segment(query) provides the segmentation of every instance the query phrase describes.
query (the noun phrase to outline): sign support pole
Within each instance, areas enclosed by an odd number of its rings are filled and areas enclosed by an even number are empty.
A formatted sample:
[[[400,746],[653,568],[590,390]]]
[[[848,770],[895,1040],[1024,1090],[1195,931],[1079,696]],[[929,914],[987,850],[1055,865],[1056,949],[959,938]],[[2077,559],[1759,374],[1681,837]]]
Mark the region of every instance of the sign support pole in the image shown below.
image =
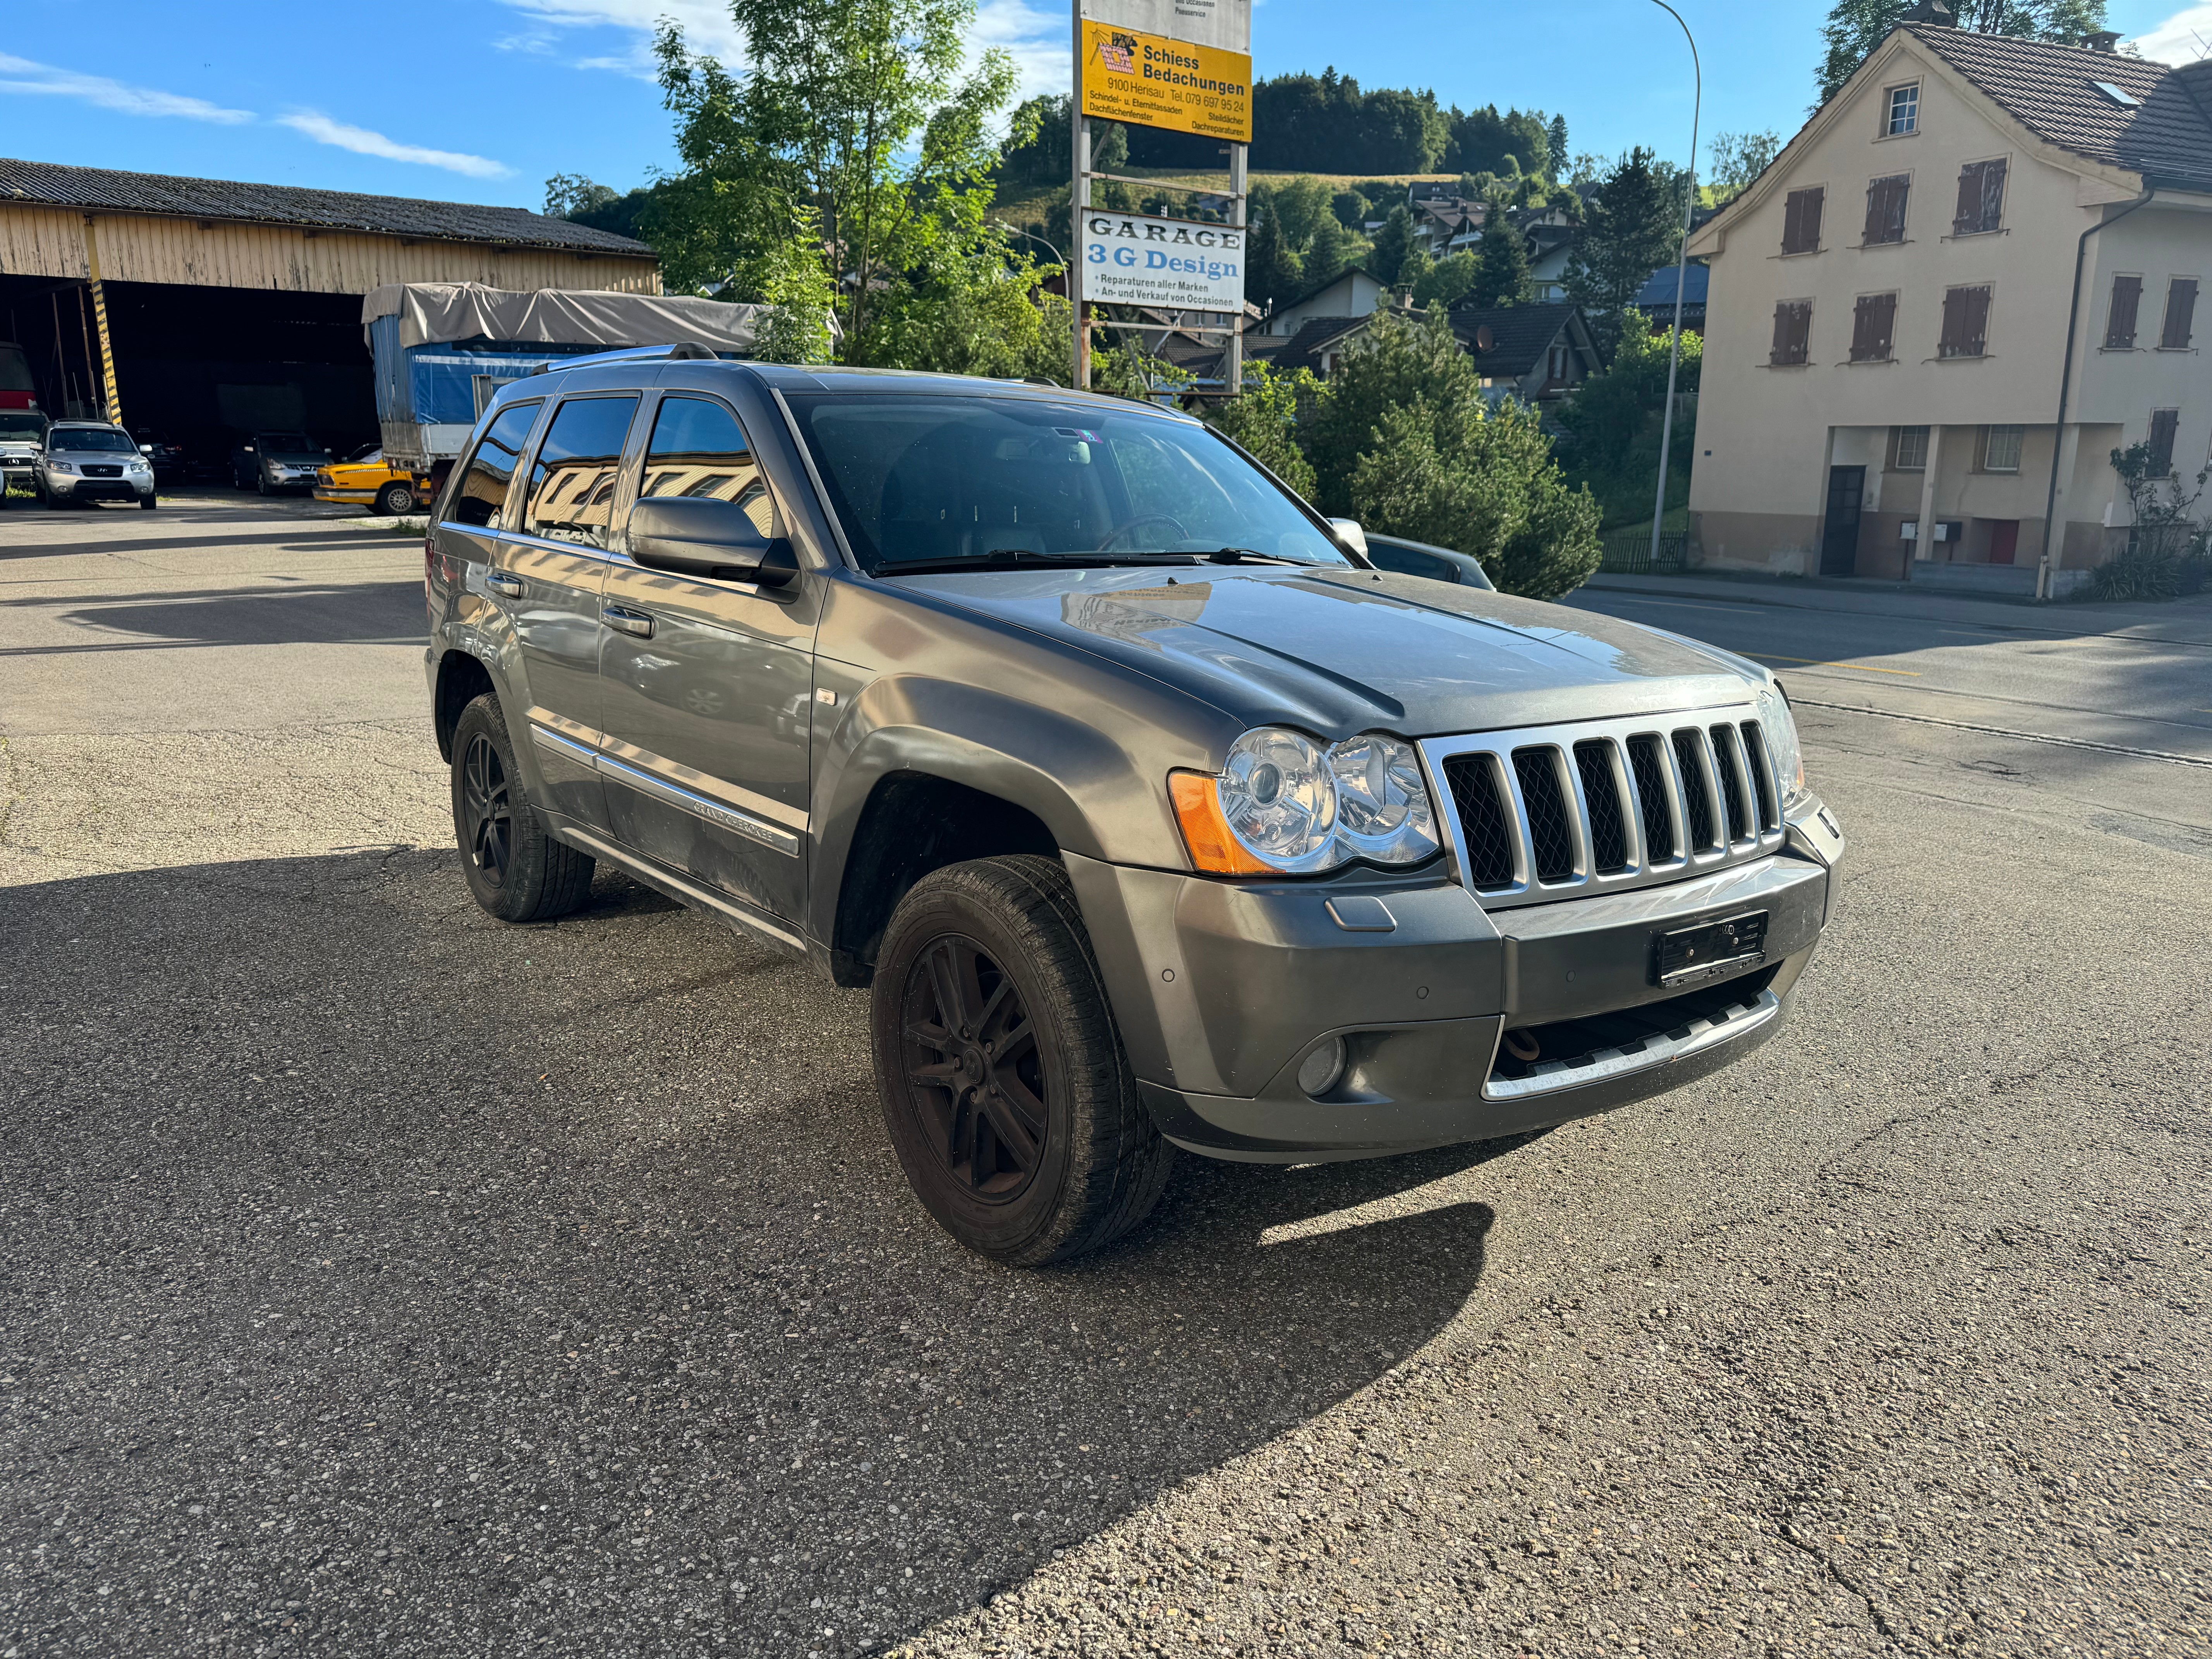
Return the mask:
[[[1246,231],[1249,145],[1234,142],[1230,145],[1231,188],[1230,224],[1241,232]],[[1241,395],[1245,314],[1241,301],[1231,319],[1232,328],[1225,358],[1225,388],[1228,397]],[[1243,235],[1243,256],[1249,261],[1249,236]]]
[[[104,419],[119,425],[123,420],[117,386],[113,349],[96,246],[94,216],[84,215],[84,235],[94,314],[97,325],[103,388],[102,411]]]
[[[1073,382],[1075,389],[1089,390],[1091,380],[1091,350],[1083,288],[1083,216],[1090,204],[1091,144],[1087,118],[1083,112],[1083,0],[1071,0],[1073,20],[1073,73],[1070,103],[1072,156],[1070,246],[1066,283],[1073,313]]]

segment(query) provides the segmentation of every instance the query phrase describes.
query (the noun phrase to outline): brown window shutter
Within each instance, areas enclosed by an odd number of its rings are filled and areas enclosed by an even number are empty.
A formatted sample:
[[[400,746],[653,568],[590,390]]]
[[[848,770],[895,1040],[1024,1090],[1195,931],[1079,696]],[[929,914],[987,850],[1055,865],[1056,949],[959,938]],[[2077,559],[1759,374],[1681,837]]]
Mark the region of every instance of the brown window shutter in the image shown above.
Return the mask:
[[[1892,357],[1895,294],[1860,296],[1856,302],[1851,358],[1855,362],[1885,362]]]
[[[1812,252],[1819,250],[1825,189],[1817,187],[1790,192],[1786,200],[1783,252],[1786,254]]]
[[[2142,283],[2141,276],[2124,275],[2115,277],[2105,345],[2109,349],[2129,349],[2135,345]]]
[[[2154,476],[2163,477],[2172,472],[2172,454],[2177,434],[2179,410],[2168,409],[2152,411],[2148,440]]]
[[[2002,228],[2004,193],[2008,173],[2008,163],[2002,159],[1984,163],[1981,230],[1993,232]]]
[[[1901,242],[1904,239],[1910,180],[1907,175],[1887,176],[1870,181],[1868,195],[1868,210],[1863,240],[1869,245],[1879,245]]]
[[[1808,361],[1812,307],[1810,301],[1781,301],[1776,307],[1770,362],[1778,366],[1802,364]]]
[[[1972,234],[1980,229],[1984,163],[1970,162],[1962,168],[1960,177],[1953,228],[1954,235]]]
[[[2193,313],[2198,283],[2192,278],[2174,278],[2170,286],[2160,342],[2163,349],[2180,349],[2188,348],[2193,331]]]
[[[1942,329],[1938,349],[1938,357],[1972,357],[1984,356],[1990,290],[1987,286],[1950,289],[1945,295]]]
[[[1954,289],[1947,291],[1944,297],[1942,325],[1937,356],[1945,357],[1959,355],[1959,343],[1963,336],[1962,323],[1964,290]]]

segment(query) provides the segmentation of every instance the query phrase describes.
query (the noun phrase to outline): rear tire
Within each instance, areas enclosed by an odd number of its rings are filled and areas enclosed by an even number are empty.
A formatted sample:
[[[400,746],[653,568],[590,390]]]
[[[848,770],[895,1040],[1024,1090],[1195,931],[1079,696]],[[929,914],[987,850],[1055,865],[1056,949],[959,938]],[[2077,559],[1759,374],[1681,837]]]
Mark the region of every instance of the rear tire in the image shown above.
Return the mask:
[[[413,510],[416,505],[415,495],[411,486],[395,481],[381,487],[377,493],[374,504],[376,513],[392,516],[401,516]]]
[[[580,908],[588,895],[595,860],[548,835],[526,793],[497,697],[488,691],[470,702],[457,722],[453,740],[452,805],[465,877],[479,907],[500,920],[518,923],[550,921]]]
[[[1034,1267],[1074,1257],[1101,1247],[1140,1223],[1156,1205],[1175,1158],[1141,1102],[1068,877],[1056,860],[1025,854],[963,863],[929,874],[902,900],[889,926],[875,969],[872,1018],[876,1065],[888,1132],[911,1186],[933,1218],[963,1245],[1012,1266]]]

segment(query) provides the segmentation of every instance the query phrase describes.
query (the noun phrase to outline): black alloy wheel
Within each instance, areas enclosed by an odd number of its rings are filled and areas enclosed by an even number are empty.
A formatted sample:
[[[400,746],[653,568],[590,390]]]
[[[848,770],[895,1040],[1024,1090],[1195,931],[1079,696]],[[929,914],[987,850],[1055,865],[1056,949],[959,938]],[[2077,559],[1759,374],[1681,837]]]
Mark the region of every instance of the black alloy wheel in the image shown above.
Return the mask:
[[[945,934],[928,945],[909,969],[903,1003],[909,1097],[922,1137],[949,1176],[975,1201],[1000,1205],[1018,1197],[1035,1177],[1044,1156],[1048,1132],[1048,1085],[1036,1031],[1015,981],[971,938]]]
[[[487,732],[472,734],[461,766],[462,828],[465,851],[487,884],[495,889],[503,886],[512,859],[514,834],[513,804],[505,765]]]

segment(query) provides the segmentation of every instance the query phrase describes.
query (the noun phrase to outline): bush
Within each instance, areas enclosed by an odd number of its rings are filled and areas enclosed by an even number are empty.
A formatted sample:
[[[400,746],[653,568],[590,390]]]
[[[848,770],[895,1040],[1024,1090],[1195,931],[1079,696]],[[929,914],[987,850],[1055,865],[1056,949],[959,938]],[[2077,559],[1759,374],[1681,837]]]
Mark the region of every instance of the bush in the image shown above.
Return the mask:
[[[2132,548],[2093,570],[2087,591],[2097,600],[2160,600],[2179,598],[2185,590],[2185,580],[2192,574],[2201,585],[2202,574],[2187,569],[2201,562],[2154,546]]]

